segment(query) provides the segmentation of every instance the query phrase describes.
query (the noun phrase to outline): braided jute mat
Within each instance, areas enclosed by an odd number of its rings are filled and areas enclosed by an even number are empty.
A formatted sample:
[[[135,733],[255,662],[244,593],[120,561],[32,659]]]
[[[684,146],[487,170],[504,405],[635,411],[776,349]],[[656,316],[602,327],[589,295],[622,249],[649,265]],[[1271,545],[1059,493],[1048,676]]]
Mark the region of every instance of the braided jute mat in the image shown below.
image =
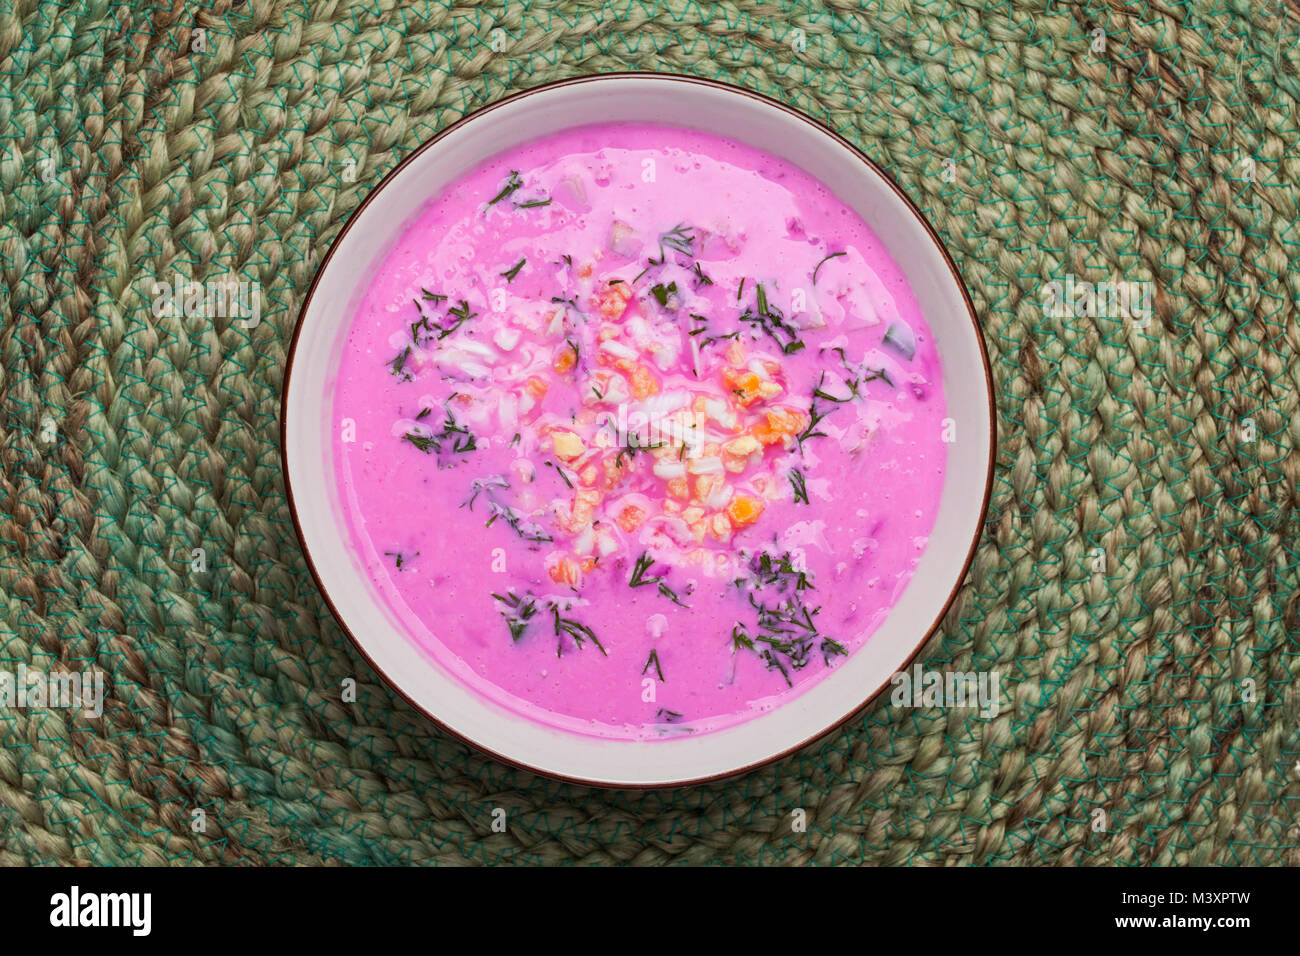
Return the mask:
[[[1300,209],[1300,8],[1294,0],[1208,0],[1127,4],[945,0],[747,5],[664,2],[460,4],[224,2],[211,5],[0,0],[0,250],[4,303],[0,348],[0,671],[100,669],[108,681],[102,716],[44,706],[0,707],[0,863],[839,863],[1298,864],[1300,628],[1297,497]],[[841,132],[890,172],[941,233],[973,294],[992,356],[1001,432],[993,501],[974,567],[942,629],[921,656],[927,670],[999,671],[1003,706],[994,719],[965,708],[875,706],[842,730],[775,766],[729,781],[679,791],[611,792],[561,784],[502,766],[439,732],[386,687],[345,640],[311,581],[289,519],[278,447],[279,392],[291,332],[316,263],[370,188],[414,147],[469,111],[517,90],[565,76],[646,68],[724,80],[777,97]],[[262,322],[152,314],[149,289],[177,274],[200,281],[224,275],[261,283]],[[1150,283],[1151,321],[1045,313],[1043,289],[1068,277]]]

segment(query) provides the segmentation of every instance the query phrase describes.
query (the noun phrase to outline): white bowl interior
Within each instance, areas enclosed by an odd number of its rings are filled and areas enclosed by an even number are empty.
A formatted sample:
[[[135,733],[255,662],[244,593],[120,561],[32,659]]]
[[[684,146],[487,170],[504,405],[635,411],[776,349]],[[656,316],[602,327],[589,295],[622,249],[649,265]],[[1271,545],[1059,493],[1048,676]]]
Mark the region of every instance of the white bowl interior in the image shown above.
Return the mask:
[[[963,574],[967,555],[982,523],[993,433],[987,365],[967,302],[942,251],[910,205],[851,149],[810,121],[748,94],[679,78],[614,75],[542,89],[491,107],[416,155],[379,189],[330,251],[302,319],[285,398],[285,463],[302,539],[322,585],[346,627],[381,673],[410,700],[454,732],[510,762],[555,775],[614,786],[668,785],[725,775],[763,762],[817,736],[856,710],[902,667],[934,625]],[[413,645],[372,587],[352,552],[332,476],[333,390],[344,333],[375,265],[423,202],[497,152],[555,131],[606,119],[696,127],[758,147],[806,169],[860,214],[902,267],[935,337],[943,365],[948,414],[956,423],[939,514],[917,571],[887,619],[867,642],[824,679],[775,710],[735,726],[696,737],[640,742],[585,737],[536,724],[484,699]]]

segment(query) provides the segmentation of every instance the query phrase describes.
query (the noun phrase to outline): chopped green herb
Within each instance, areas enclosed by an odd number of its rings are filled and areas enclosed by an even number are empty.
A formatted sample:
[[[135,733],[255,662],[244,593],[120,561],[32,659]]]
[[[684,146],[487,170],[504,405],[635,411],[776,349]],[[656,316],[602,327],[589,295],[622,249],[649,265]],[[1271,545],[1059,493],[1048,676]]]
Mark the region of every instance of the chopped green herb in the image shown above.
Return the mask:
[[[644,578],[645,574],[656,562],[644,551],[635,564],[632,575],[629,581],[629,586],[638,587],[647,584],[660,582],[662,578]]]
[[[787,323],[781,310],[769,304],[764,286],[757,283],[756,290],[756,312],[748,308],[739,318],[757,327],[773,339],[785,354],[792,354],[804,348],[804,343],[798,339],[798,330]]]
[[[651,290],[652,294],[661,307],[665,307],[670,297],[676,295],[678,290],[675,281],[667,285],[659,284],[653,286]]]
[[[706,285],[713,285],[713,280],[707,275],[703,271],[699,263],[697,261],[694,265],[695,278],[694,282],[697,288]]]
[[[658,590],[660,594],[666,597],[675,604],[684,608],[689,608],[690,606],[681,601],[678,595],[662,581],[658,581]]]
[[[603,655],[608,656],[605,650],[590,627],[575,620],[562,617],[558,605],[550,602],[548,605],[553,615],[554,629],[557,640],[557,657],[562,657],[563,643],[563,638],[566,634],[572,639],[577,647],[581,649],[585,640],[589,640],[600,650]]]
[[[817,399],[815,395],[809,410],[809,423],[802,432],[796,436],[796,441],[802,454],[804,443],[816,437],[826,437],[826,433],[816,429],[818,425],[826,416],[829,412],[818,409]]]
[[[743,649],[754,650],[755,646],[753,641],[745,632],[743,627],[740,623],[736,623],[733,627],[732,632],[732,652]]]
[[[500,275],[506,278],[508,282],[512,282],[526,262],[526,258],[521,258],[515,265],[505,272],[500,273]]]
[[[701,347],[706,347],[709,345],[721,340],[734,339],[738,338],[741,330],[736,330],[729,333],[725,334],[706,337],[702,342]]]
[[[518,171],[511,171],[502,189],[493,199],[489,200],[488,205],[494,204],[506,198],[522,187],[522,180],[520,179]]]
[[[493,593],[492,597],[502,606],[501,613],[505,619],[513,642],[517,642],[524,637],[529,625],[538,612],[537,599],[533,594],[519,595],[511,588],[506,595]],[[562,657],[564,636],[570,637],[580,650],[586,641],[592,642],[603,654],[607,653],[590,627],[576,620],[562,616],[560,606],[552,601],[547,601],[545,607],[551,613],[554,632],[557,642],[557,657]]]
[[[812,275],[812,280],[815,285],[819,271],[822,265],[829,260],[837,257],[846,255],[846,252],[840,251],[842,252],[831,253],[819,261],[816,266]]]
[[[657,678],[659,682],[664,682],[665,680],[657,652],[657,650],[652,649],[645,664],[641,673],[643,677],[653,663],[657,674]]]
[[[792,469],[789,475],[793,490],[795,503],[809,503],[809,499],[807,494],[804,475],[797,469]]]
[[[858,393],[859,380],[851,379],[846,383],[850,390],[850,394],[846,396],[841,397],[833,395],[825,391],[823,387],[826,375],[824,369],[817,387],[815,387],[813,393],[814,397],[840,404],[850,402]]]
[[[409,431],[401,439],[411,444],[425,454],[436,453],[440,455],[446,452],[453,454],[464,454],[478,449],[477,440],[467,427],[457,422],[449,408],[444,407],[445,418],[441,429],[435,432]],[[418,417],[422,419],[427,416],[429,410],[425,409]]]
[[[847,650],[838,642],[828,637],[824,637],[819,649],[822,651],[824,664],[829,666],[830,658],[839,655],[847,656]]]
[[[549,205],[551,202],[551,198],[545,198],[541,199],[535,199],[520,203],[515,204],[515,209],[523,209],[540,207]]]
[[[564,482],[571,490],[574,486],[564,471],[563,467],[550,461],[546,461],[544,464],[554,469]]]
[[[390,361],[387,365],[393,375],[408,381],[413,378],[412,374],[405,369],[405,362],[409,357],[412,349],[408,346],[401,351],[395,358]]]
[[[732,630],[732,651],[749,650],[758,654],[768,668],[778,670],[791,687],[790,671],[808,666],[814,648],[819,648],[828,667],[832,657],[847,653],[841,644],[819,631],[815,619],[821,608],[811,608],[804,602],[803,593],[814,588],[806,571],[796,568],[788,553],[777,556],[764,552],[750,557],[748,577],[736,578],[736,586],[747,594],[749,602],[757,613],[757,629],[752,634],[738,621]]]
[[[441,341],[450,335],[466,322],[475,317],[477,313],[470,312],[468,304],[465,300],[461,300],[458,306],[448,309],[448,316],[456,320],[450,327],[438,326],[437,338]]]
[[[684,224],[678,224],[675,228],[660,236],[659,241],[661,248],[661,261],[663,257],[662,250],[665,246],[687,255],[693,255],[693,248],[694,236]]]
[[[519,513],[513,508],[494,501],[489,501],[489,510],[490,516],[484,527],[491,527],[499,517],[503,519],[515,532],[523,540],[537,543],[548,542],[554,540],[540,526],[532,522],[525,521]]]
[[[403,440],[409,442],[422,452],[428,454],[433,450],[437,448],[437,444],[432,437],[418,434],[413,432],[408,432],[403,436]]]
[[[505,596],[493,593],[492,597],[503,605],[502,615],[505,619],[513,642],[519,641],[523,636],[530,621],[537,611],[535,598],[530,595],[526,597],[517,595],[512,588]]]
[[[630,587],[638,587],[650,584],[655,584],[659,593],[681,607],[688,608],[690,606],[682,602],[677,593],[666,584],[662,576],[646,577],[647,572],[653,567],[655,561],[650,557],[648,552],[643,552],[636,562],[628,582]]]
[[[628,435],[627,445],[622,448],[616,457],[616,466],[621,468],[623,461],[625,455],[632,457],[639,451],[648,450],[663,447],[668,443],[662,441],[652,444],[645,445],[639,444],[636,440],[637,436],[636,432]]]
[[[426,289],[422,288],[421,290],[423,299],[432,302],[436,305],[448,299],[447,295],[433,293]]]
[[[473,510],[474,503],[480,493],[486,493],[491,498],[491,489],[504,489],[509,488],[509,482],[502,475],[492,475],[478,479],[474,479],[471,483],[471,494],[469,498],[462,506]]]

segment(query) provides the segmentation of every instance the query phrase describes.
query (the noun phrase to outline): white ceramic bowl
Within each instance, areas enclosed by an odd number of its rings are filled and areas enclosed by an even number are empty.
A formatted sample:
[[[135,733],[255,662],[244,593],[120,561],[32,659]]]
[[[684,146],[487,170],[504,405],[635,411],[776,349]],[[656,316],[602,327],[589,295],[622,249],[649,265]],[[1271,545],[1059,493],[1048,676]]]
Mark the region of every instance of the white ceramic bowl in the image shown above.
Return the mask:
[[[716,82],[657,74],[609,74],[554,83],[510,97],[465,118],[419,148],[381,182],[343,229],[310,288],[290,352],[283,401],[282,442],[291,511],[313,575],[341,625],[376,670],[418,709],[451,732],[504,761],[556,777],[598,785],[632,787],[677,785],[717,778],[761,765],[811,742],[857,713],[905,668],[937,626],[965,575],[980,534],[991,486],[994,420],[990,370],[973,307],[949,256],[917,210],[882,172],[840,137],[776,101]],[[346,536],[331,470],[332,398],[344,333],[376,265],[425,201],[494,154],[528,140],[594,121],[632,121],[696,127],[758,147],[807,170],[859,213],[904,270],[936,340],[942,361],[947,405],[956,427],[937,521],[917,571],[887,619],[872,637],[829,675],[779,707],[736,726],[698,736],[639,742],[582,737],[525,720],[489,702],[416,649],[371,586]]]

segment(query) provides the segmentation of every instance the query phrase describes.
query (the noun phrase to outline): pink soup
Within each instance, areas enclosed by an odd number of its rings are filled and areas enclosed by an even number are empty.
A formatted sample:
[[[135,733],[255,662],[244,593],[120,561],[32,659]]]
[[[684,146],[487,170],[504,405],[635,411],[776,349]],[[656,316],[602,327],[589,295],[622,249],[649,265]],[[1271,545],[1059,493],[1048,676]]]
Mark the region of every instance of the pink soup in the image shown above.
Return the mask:
[[[419,210],[375,273],[345,339],[335,398],[334,469],[352,540],[374,587],[424,653],[489,699],[525,718],[586,735],[648,739],[720,729],[782,705],[842,665],[885,619],[917,566],[936,516],[945,467],[941,370],[932,336],[899,267],[860,218],[810,175],[757,149],[701,132],[660,126],[613,124],[578,128],[507,151],[466,176]]]

